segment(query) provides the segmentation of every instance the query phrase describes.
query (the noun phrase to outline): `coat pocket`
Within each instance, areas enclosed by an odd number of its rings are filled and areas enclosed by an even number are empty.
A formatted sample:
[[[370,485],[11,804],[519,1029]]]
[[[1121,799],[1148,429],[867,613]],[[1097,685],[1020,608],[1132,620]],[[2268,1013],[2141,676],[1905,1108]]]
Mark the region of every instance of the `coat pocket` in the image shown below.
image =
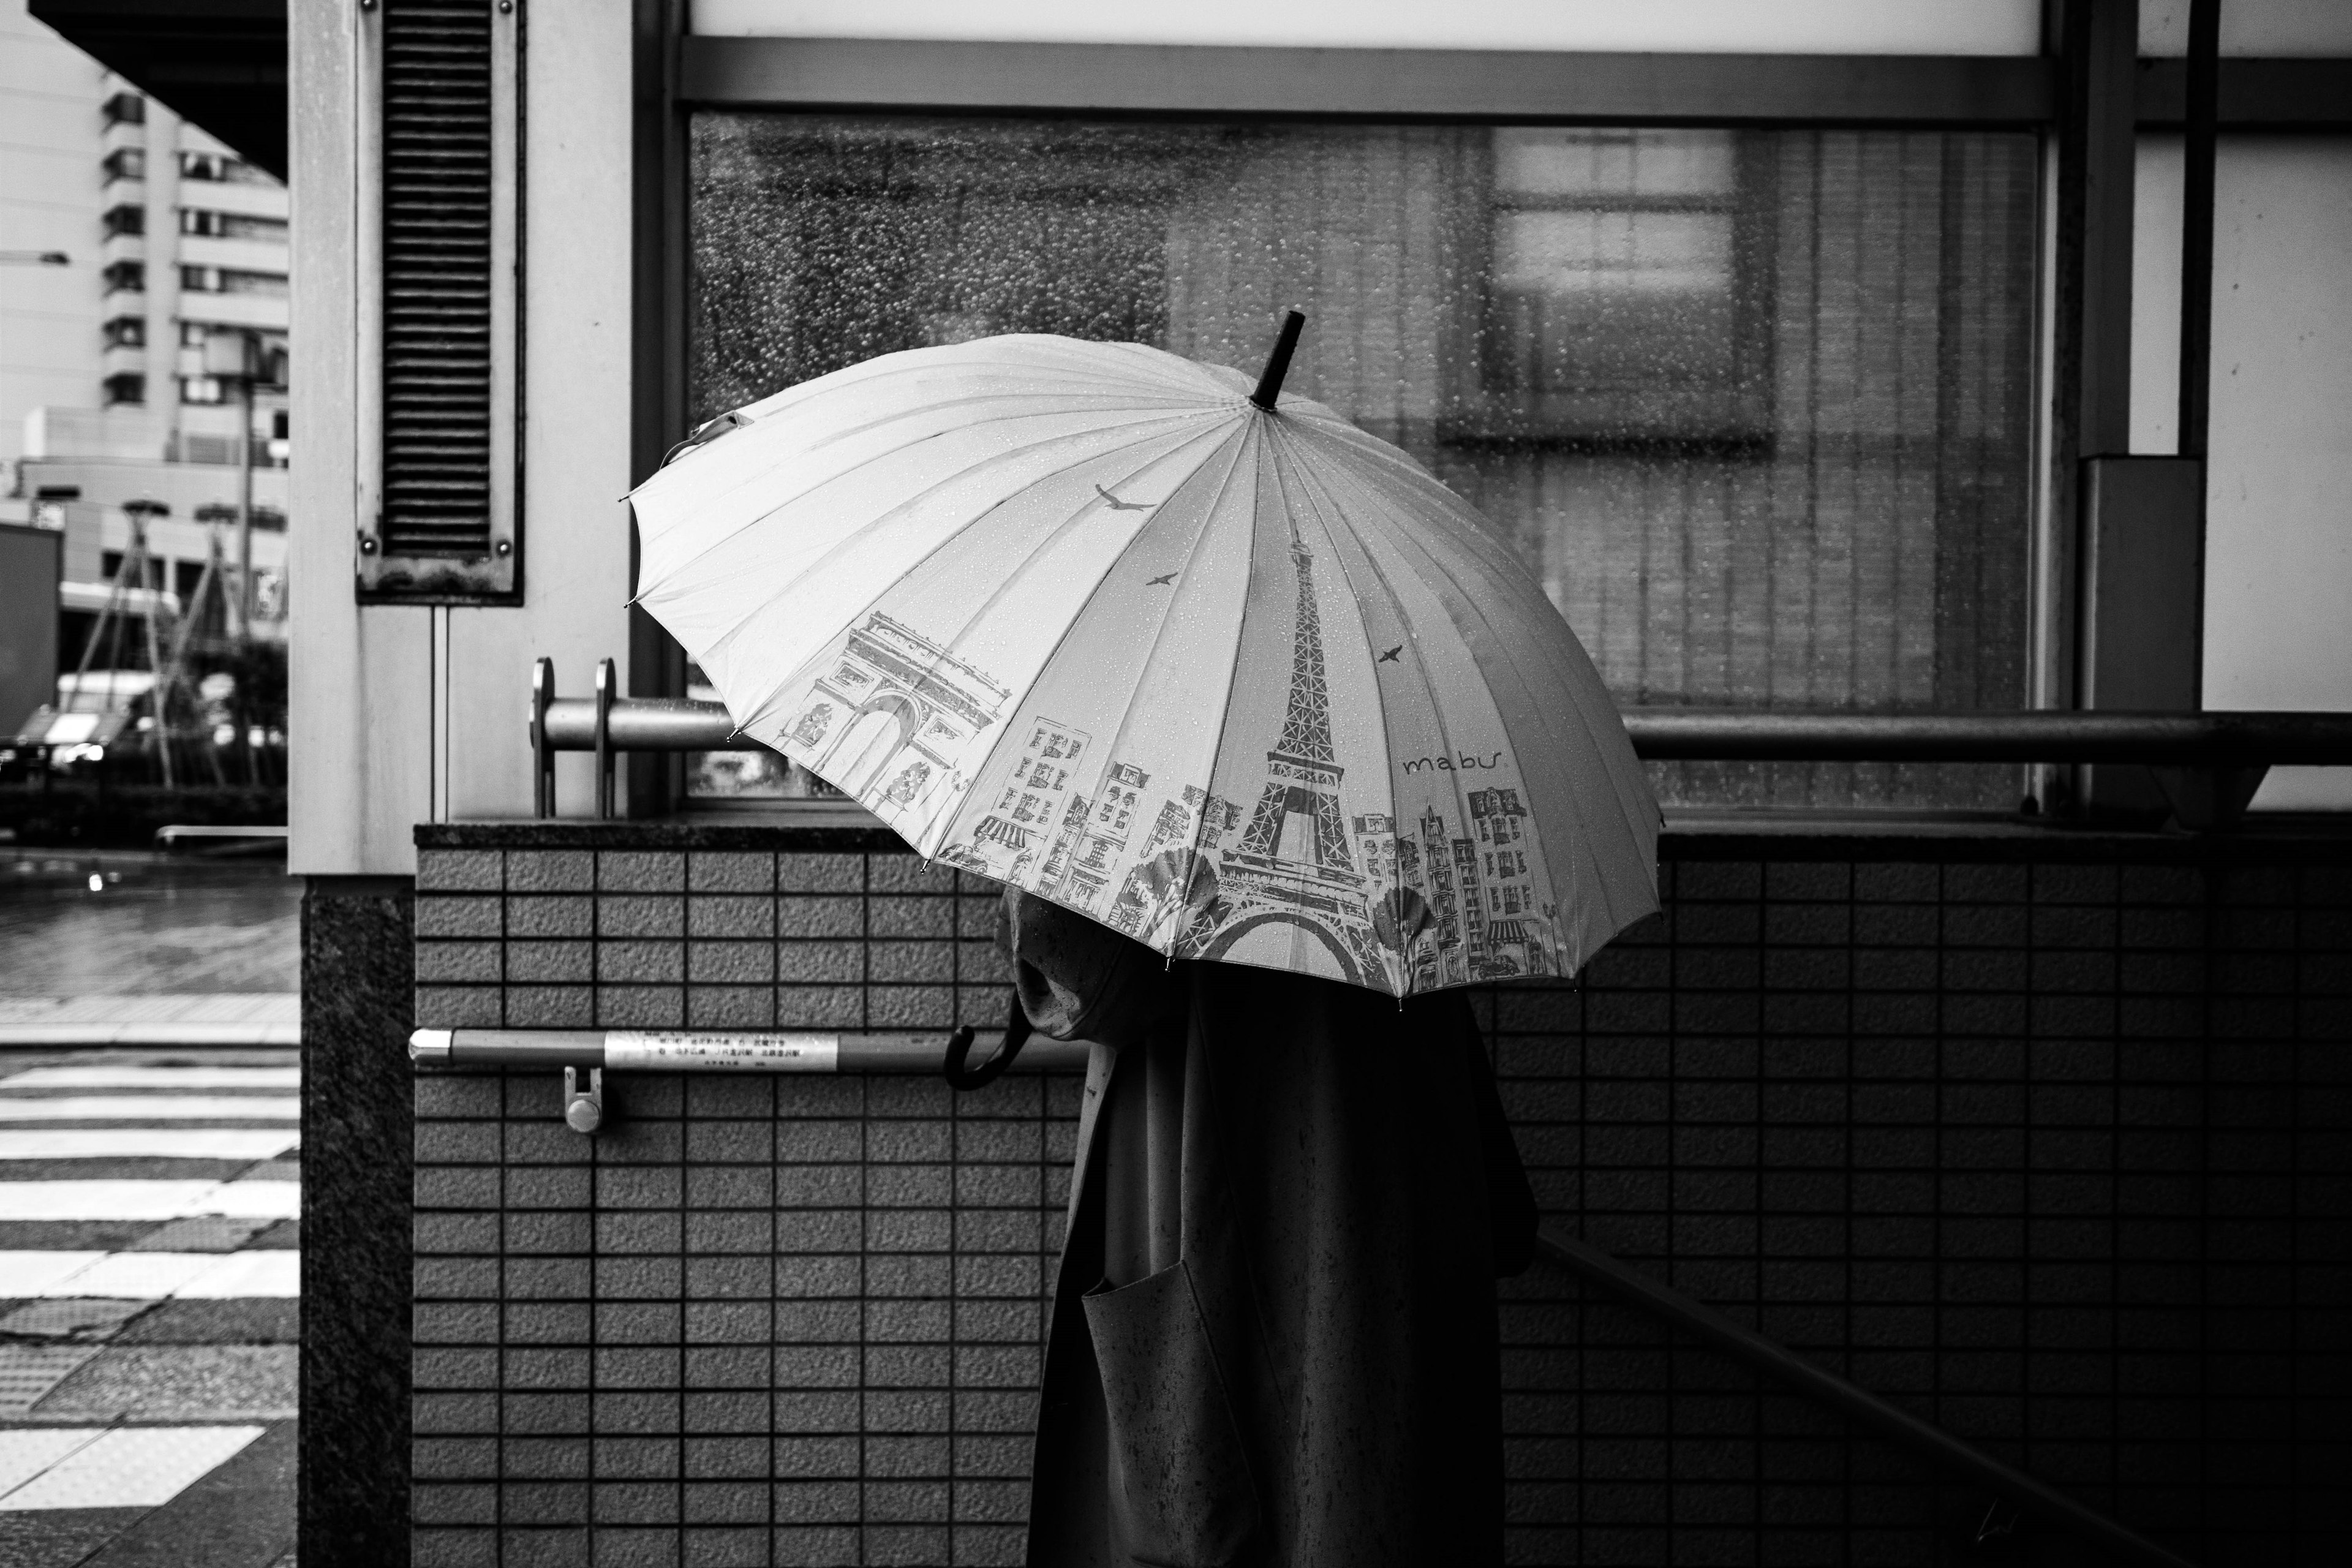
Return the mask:
[[[1240,1435],[1185,1264],[1181,1262],[1127,1287],[1092,1290],[1082,1299],[1106,1401],[1111,1456],[1111,1510],[1119,1537],[1135,1561],[1165,1568],[1223,1568],[1242,1552],[1257,1522],[1258,1507]]]

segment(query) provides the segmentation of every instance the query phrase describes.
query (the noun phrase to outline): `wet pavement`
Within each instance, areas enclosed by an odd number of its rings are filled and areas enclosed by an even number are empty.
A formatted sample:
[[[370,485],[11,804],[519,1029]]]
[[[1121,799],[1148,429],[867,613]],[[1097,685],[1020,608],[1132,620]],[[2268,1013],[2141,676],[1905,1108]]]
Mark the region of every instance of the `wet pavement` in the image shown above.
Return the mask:
[[[299,1339],[299,1061],[296,1039],[300,879],[286,877],[282,859],[0,848],[0,1567],[285,1568],[293,1562],[296,1348]],[[119,1039],[165,1042],[149,1048],[72,1050],[62,1045]]]
[[[302,879],[286,875],[282,858],[203,859],[145,854],[16,850],[0,846],[0,995],[50,996],[294,993],[299,987],[299,914]]]
[[[0,1568],[170,1564],[173,1568],[284,1568],[292,1563],[299,1291],[298,1058],[292,1050],[0,1051]],[[81,1141],[61,1151],[59,1132]]]

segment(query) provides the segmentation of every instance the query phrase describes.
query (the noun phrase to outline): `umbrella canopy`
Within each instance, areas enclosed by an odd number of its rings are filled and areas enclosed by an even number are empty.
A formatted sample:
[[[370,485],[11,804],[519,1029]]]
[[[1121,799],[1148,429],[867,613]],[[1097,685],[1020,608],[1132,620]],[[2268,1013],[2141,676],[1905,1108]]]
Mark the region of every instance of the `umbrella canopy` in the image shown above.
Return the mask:
[[[1324,407],[1241,374],[1140,345],[1020,334],[882,355],[724,416],[632,496],[642,542],[639,602],[685,646],[742,729],[853,796],[926,855],[1070,906],[1168,954],[1292,969],[1398,994],[1508,976],[1570,974],[1622,928],[1656,909],[1657,809],[1611,699],[1559,612],[1468,506],[1410,458]]]

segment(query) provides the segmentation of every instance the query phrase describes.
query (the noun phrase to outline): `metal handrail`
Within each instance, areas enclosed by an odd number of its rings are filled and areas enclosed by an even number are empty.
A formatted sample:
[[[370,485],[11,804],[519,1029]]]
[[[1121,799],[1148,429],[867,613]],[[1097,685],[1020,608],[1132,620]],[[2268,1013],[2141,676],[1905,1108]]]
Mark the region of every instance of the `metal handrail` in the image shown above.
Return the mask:
[[[2352,765],[2352,713],[2267,710],[2126,711],[2014,710],[1925,714],[1641,708],[1621,714],[1638,756],[1654,761],[2129,763],[2163,768],[2235,771],[2251,777],[2273,765]],[[600,661],[593,698],[557,699],[551,660],[541,659],[534,672],[530,719],[539,816],[553,815],[553,753],[568,750],[597,754],[599,816],[612,815],[612,759],[622,752],[756,752],[769,748],[739,730],[721,703],[698,700],[617,698],[612,660]]]
[[[413,1062],[467,1065],[756,1073],[940,1073],[947,1051],[947,1031],[655,1031],[458,1029],[419,1028],[411,1034],[409,1050]],[[1088,1058],[1087,1042],[1033,1037],[1013,1065],[1013,1071],[1082,1071]],[[984,1057],[1001,1045],[1002,1031],[975,1030],[973,1049]]]
[[[1836,762],[2122,763],[2191,767],[2352,764],[2352,713],[2210,711],[2190,713],[2027,711],[1920,715],[1691,710],[1632,710],[1622,714],[1637,753],[1647,760]],[[606,743],[612,751],[757,751],[770,749],[737,729],[722,705],[706,700],[621,699],[605,713]],[[558,752],[598,749],[598,705],[591,698],[552,700],[544,719],[547,744]]]
[[[535,1068],[563,1072],[566,1121],[583,1134],[604,1126],[603,1074],[608,1068],[736,1074],[940,1071],[948,1047],[938,1034],[906,1031],[784,1032],[418,1029],[409,1038],[412,1061],[425,1063]],[[2185,1559],[2052,1488],[1549,1224],[1538,1226],[1538,1248],[1587,1281],[1674,1325],[1767,1377],[1932,1464],[1969,1479],[2021,1510],[2054,1522],[2126,1559],[2155,1568],[2195,1568]],[[1038,1039],[1013,1064],[1016,1070],[1048,1071],[1083,1068],[1090,1047],[1083,1042]],[[992,1052],[999,1041],[983,1034],[980,1041]]]
[[[2034,1478],[2002,1463],[1927,1421],[1921,1419],[1549,1224],[1538,1226],[1538,1248],[1587,1281],[1672,1324],[1808,1400],[1832,1408],[1867,1431],[1947,1471],[1966,1477],[2019,1510],[2065,1528],[2125,1560],[2160,1568],[2195,1568],[2188,1560]]]

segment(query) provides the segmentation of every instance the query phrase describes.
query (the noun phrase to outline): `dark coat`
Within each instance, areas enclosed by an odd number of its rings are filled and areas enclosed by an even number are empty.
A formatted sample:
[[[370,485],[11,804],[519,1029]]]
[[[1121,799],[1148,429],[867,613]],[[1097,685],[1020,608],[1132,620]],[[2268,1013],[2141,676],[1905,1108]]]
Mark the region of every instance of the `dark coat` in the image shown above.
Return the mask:
[[[1035,1447],[1028,1562],[1042,1568],[1379,1568],[1500,1563],[1503,1488],[1494,1276],[1526,1267],[1537,1215],[1465,997],[1454,992],[1397,1001],[1316,978],[1230,964],[1174,963],[1056,905],[1008,892],[1004,934],[1026,1011],[1041,1034],[1093,1041],[1066,1247],[1057,1281]]]

